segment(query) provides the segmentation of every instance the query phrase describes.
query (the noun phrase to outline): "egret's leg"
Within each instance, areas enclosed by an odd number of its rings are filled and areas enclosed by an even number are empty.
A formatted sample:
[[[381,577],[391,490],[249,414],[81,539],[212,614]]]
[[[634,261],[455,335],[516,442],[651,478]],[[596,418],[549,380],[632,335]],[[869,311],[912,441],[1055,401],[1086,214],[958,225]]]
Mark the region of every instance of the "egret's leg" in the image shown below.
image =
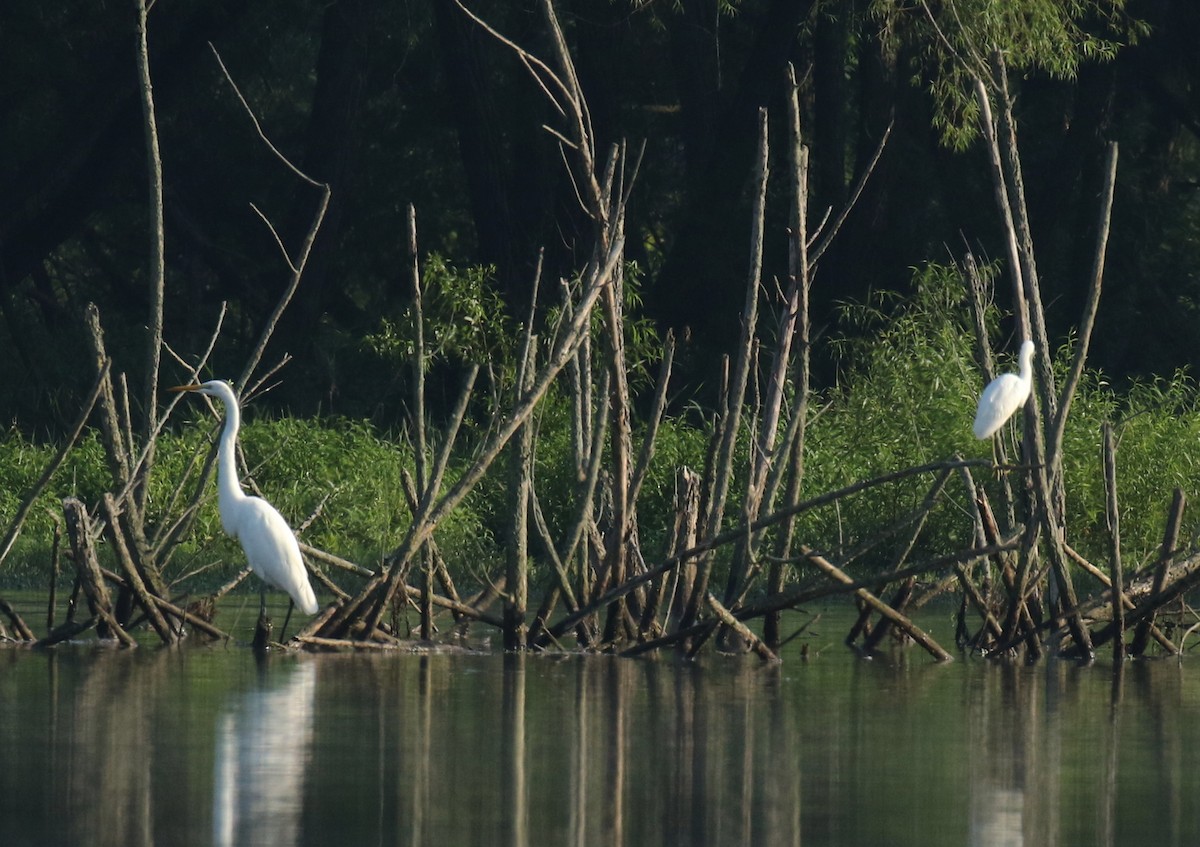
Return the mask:
[[[279,640],[282,644],[286,639],[286,631],[290,617],[294,608],[294,600],[289,598],[289,605],[288,610],[285,616],[285,620],[281,632]]]
[[[256,624],[253,645],[254,652],[262,654],[267,651],[270,640],[272,625],[266,611],[266,587],[264,583],[260,590],[260,614]]]

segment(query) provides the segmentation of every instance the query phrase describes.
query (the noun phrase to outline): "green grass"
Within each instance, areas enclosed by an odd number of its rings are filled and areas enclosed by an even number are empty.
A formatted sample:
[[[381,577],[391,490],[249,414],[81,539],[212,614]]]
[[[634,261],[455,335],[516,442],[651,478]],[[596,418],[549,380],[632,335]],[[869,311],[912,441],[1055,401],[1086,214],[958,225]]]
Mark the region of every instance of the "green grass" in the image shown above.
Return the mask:
[[[917,272],[917,293],[908,301],[882,302],[846,309],[846,335],[831,342],[840,367],[838,383],[812,398],[803,495],[807,497],[896,470],[960,455],[988,459],[991,445],[974,440],[969,429],[982,379],[975,368],[961,285],[951,269],[932,266]],[[1101,374],[1088,372],[1073,407],[1064,443],[1069,542],[1101,564],[1108,547],[1100,453],[1100,427],[1106,419],[1116,424],[1123,558],[1131,568],[1154,557],[1174,487],[1192,496],[1200,489],[1200,419],[1195,382],[1186,374],[1115,390]],[[241,437],[257,486],[296,527],[313,517],[301,536],[306,542],[372,568],[401,541],[410,519],[400,475],[413,467],[412,453],[402,440],[355,420],[256,419],[251,412]],[[43,587],[62,497],[74,494],[93,505],[108,486],[109,475],[97,433],[87,433],[36,505],[16,547],[0,569],[0,588]],[[478,585],[500,570],[508,518],[507,474],[502,460],[435,535],[455,577]],[[798,540],[837,555],[863,543],[920,503],[933,479],[923,477],[876,489],[802,516]],[[708,437],[693,413],[665,419],[639,509],[639,536],[648,562],[663,553],[669,531],[676,469],[683,464],[701,471]],[[579,491],[571,454],[569,405],[553,393],[536,416],[536,487],[549,522],[560,538],[574,518]],[[186,584],[195,591],[218,583],[243,566],[241,550],[221,533],[213,480],[209,481],[197,519],[165,570],[168,580],[201,571]],[[212,422],[200,418],[162,436],[150,491],[150,523],[166,520],[174,492],[194,457],[207,451]],[[0,522],[5,525],[56,449],[11,430],[0,435]],[[971,524],[962,486],[953,478],[921,536],[918,553],[955,551],[971,543]],[[725,526],[736,520],[745,475],[748,435],[743,433]],[[446,485],[460,473],[482,424],[468,424]],[[885,566],[898,542],[888,541],[863,558],[868,565]],[[1003,339],[1001,368],[1012,369],[1016,339]],[[1072,348],[1053,351],[1055,369],[1063,375]],[[1184,519],[1183,543],[1197,534],[1197,521]],[[640,446],[640,429],[635,422],[634,451]],[[193,474],[184,490],[190,495],[196,483]],[[536,541],[530,549],[543,562]]]

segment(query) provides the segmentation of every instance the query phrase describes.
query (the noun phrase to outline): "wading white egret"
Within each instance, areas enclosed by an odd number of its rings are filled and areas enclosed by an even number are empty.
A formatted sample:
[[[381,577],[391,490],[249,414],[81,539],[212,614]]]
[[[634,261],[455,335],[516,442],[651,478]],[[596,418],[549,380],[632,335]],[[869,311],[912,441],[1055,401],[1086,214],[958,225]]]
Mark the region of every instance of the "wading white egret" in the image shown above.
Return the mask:
[[[1030,339],[1022,343],[1019,354],[1020,372],[1002,374],[991,381],[984,390],[979,401],[973,427],[974,436],[978,439],[986,439],[992,436],[1016,411],[1024,405],[1030,393],[1032,382],[1032,360],[1034,353],[1034,344]]]
[[[265,591],[267,585],[286,592],[297,607],[307,615],[315,614],[319,606],[309,580],[295,535],[278,510],[262,498],[247,495],[240,485],[236,465],[236,441],[240,425],[240,410],[238,398],[231,386],[223,380],[212,380],[207,382],[173,387],[171,391],[197,393],[215,397],[224,404],[226,417],[218,448],[218,478],[219,510],[222,526],[226,533],[240,541],[250,566],[264,583],[261,593],[260,626],[265,613]]]

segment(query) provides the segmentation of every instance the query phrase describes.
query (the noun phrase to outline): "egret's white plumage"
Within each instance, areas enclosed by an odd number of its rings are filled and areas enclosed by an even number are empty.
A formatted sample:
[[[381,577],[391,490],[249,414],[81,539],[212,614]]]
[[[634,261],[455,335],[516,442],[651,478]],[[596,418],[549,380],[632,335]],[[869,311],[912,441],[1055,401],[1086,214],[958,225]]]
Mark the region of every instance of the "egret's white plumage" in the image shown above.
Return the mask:
[[[1019,354],[1020,372],[1002,374],[991,381],[984,390],[979,401],[973,427],[974,436],[978,439],[988,439],[1027,401],[1032,385],[1032,360],[1034,353],[1034,344],[1030,339],[1022,343]]]
[[[240,541],[251,568],[267,585],[287,593],[301,611],[309,615],[315,614],[319,606],[309,580],[295,535],[283,517],[271,504],[259,497],[248,495],[242,490],[238,477],[235,458],[237,433],[240,427],[240,409],[237,396],[229,384],[221,379],[175,387],[172,391],[189,391],[216,397],[225,405],[226,417],[218,449],[218,481],[219,509],[222,525],[226,533]]]

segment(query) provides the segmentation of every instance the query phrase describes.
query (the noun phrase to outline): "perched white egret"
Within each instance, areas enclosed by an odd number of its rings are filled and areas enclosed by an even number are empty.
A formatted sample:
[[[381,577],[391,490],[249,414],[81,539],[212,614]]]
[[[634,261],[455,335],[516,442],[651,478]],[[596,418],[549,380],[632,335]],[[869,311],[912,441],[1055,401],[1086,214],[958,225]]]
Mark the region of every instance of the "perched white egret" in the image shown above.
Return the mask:
[[[985,388],[980,398],[973,427],[974,436],[978,439],[988,439],[1011,417],[1014,412],[1025,404],[1032,387],[1032,361],[1035,346],[1031,340],[1025,340],[1022,344],[1019,355],[1020,373],[1005,373],[992,380]]]
[[[319,606],[309,580],[295,535],[278,510],[262,498],[248,495],[243,491],[238,478],[235,456],[237,435],[240,427],[240,409],[238,399],[232,387],[222,379],[202,383],[177,386],[169,390],[194,392],[219,398],[225,406],[226,418],[218,448],[218,476],[219,510],[224,532],[240,541],[250,566],[264,583],[261,595],[260,620],[265,613],[265,587],[270,586],[287,593],[295,605],[308,615],[316,614]]]

